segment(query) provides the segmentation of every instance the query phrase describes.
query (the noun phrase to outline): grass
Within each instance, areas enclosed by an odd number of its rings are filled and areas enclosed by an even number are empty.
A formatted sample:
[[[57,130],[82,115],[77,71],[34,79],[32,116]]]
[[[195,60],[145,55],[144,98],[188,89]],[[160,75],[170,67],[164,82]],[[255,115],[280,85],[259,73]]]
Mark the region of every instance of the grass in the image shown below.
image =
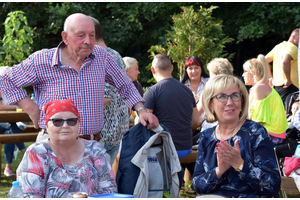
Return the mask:
[[[7,193],[10,188],[11,188],[12,184],[12,182],[16,180],[16,176],[6,177],[3,173],[3,172],[5,168],[5,160],[4,149],[4,145],[2,145],[2,150],[1,148],[2,153],[2,157],[1,170],[2,168],[1,175],[0,193],[0,198],[5,198],[7,197]],[[22,152],[19,151],[17,156],[16,161],[14,158],[12,164],[13,172],[15,173],[18,166],[21,161],[23,156]],[[27,148],[33,142],[25,142],[25,147]]]
[[[191,180],[190,182],[185,184],[184,188],[185,189],[181,188],[180,193],[181,198],[195,198],[197,195],[195,191],[191,188]]]

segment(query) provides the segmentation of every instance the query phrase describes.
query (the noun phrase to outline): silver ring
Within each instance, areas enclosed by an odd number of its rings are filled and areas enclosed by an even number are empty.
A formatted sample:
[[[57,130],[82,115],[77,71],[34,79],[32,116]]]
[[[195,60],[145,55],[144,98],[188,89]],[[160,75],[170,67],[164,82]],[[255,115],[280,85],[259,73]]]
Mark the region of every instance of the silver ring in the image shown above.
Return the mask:
[[[227,149],[226,154],[229,154],[230,152],[230,150],[228,150]]]

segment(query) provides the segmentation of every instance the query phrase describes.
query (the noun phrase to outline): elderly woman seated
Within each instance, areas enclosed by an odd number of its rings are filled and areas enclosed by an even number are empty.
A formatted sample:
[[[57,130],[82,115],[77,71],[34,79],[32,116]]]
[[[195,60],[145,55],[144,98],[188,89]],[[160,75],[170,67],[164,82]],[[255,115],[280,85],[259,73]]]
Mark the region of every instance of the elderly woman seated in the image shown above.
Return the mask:
[[[199,141],[196,163],[192,183],[193,188],[199,195],[211,194],[234,198],[279,197],[279,192],[281,180],[272,141],[266,129],[261,124],[247,119],[248,113],[248,93],[244,84],[238,78],[231,75],[217,75],[209,80],[206,85],[203,92],[203,107],[206,114],[208,122],[218,121],[218,125],[207,129],[201,133]]]
[[[47,123],[47,131],[49,138],[39,143],[35,143],[29,146],[17,170],[17,180],[19,180],[25,197],[56,198],[67,198],[69,193],[76,192],[86,192],[89,196],[104,193],[113,193],[117,192],[117,188],[114,175],[110,164],[107,159],[104,147],[96,141],[90,141],[78,138],[78,134],[80,117],[78,110],[71,100],[56,100],[47,103],[44,108],[45,115],[45,119]]]

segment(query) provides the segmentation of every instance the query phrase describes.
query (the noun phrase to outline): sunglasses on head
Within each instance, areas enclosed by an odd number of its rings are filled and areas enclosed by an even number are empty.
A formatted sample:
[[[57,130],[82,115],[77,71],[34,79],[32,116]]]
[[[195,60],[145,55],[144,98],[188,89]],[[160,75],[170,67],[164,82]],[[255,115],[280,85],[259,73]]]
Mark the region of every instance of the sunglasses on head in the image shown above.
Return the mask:
[[[65,119],[59,118],[53,118],[49,120],[53,121],[52,122],[54,126],[59,127],[63,126],[64,122],[66,121],[68,126],[75,126],[77,124],[78,118],[69,118]]]

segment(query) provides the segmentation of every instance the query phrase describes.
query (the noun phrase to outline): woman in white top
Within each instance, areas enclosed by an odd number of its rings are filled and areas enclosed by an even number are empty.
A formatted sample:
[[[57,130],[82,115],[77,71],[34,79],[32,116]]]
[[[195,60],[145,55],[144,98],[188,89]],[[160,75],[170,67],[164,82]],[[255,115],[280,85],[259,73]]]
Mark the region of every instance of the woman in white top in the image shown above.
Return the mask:
[[[190,88],[194,95],[196,103],[197,103],[197,107],[201,115],[203,113],[203,109],[200,110],[200,105],[199,101],[205,85],[209,79],[209,77],[207,73],[206,73],[204,69],[203,64],[200,59],[196,56],[191,56],[189,57],[188,57],[185,64],[185,68],[184,72],[182,76],[182,80],[181,82],[187,86],[189,88]]]
[[[207,73],[206,73],[204,69],[203,64],[199,57],[195,56],[192,56],[188,57],[185,63],[185,69],[181,79],[181,82],[187,86],[189,88],[190,88],[194,96],[200,116],[204,113],[201,104],[201,100],[200,98],[204,89],[205,84],[206,84],[209,79],[209,77]],[[191,175],[192,175],[194,171],[195,163],[190,163],[186,164],[182,164],[182,168],[187,168]],[[197,140],[199,139],[199,135],[197,134],[199,130],[198,129],[201,124],[198,125],[193,127],[192,126],[194,135],[193,136],[194,139]],[[193,141],[193,143],[195,142],[197,141]]]

